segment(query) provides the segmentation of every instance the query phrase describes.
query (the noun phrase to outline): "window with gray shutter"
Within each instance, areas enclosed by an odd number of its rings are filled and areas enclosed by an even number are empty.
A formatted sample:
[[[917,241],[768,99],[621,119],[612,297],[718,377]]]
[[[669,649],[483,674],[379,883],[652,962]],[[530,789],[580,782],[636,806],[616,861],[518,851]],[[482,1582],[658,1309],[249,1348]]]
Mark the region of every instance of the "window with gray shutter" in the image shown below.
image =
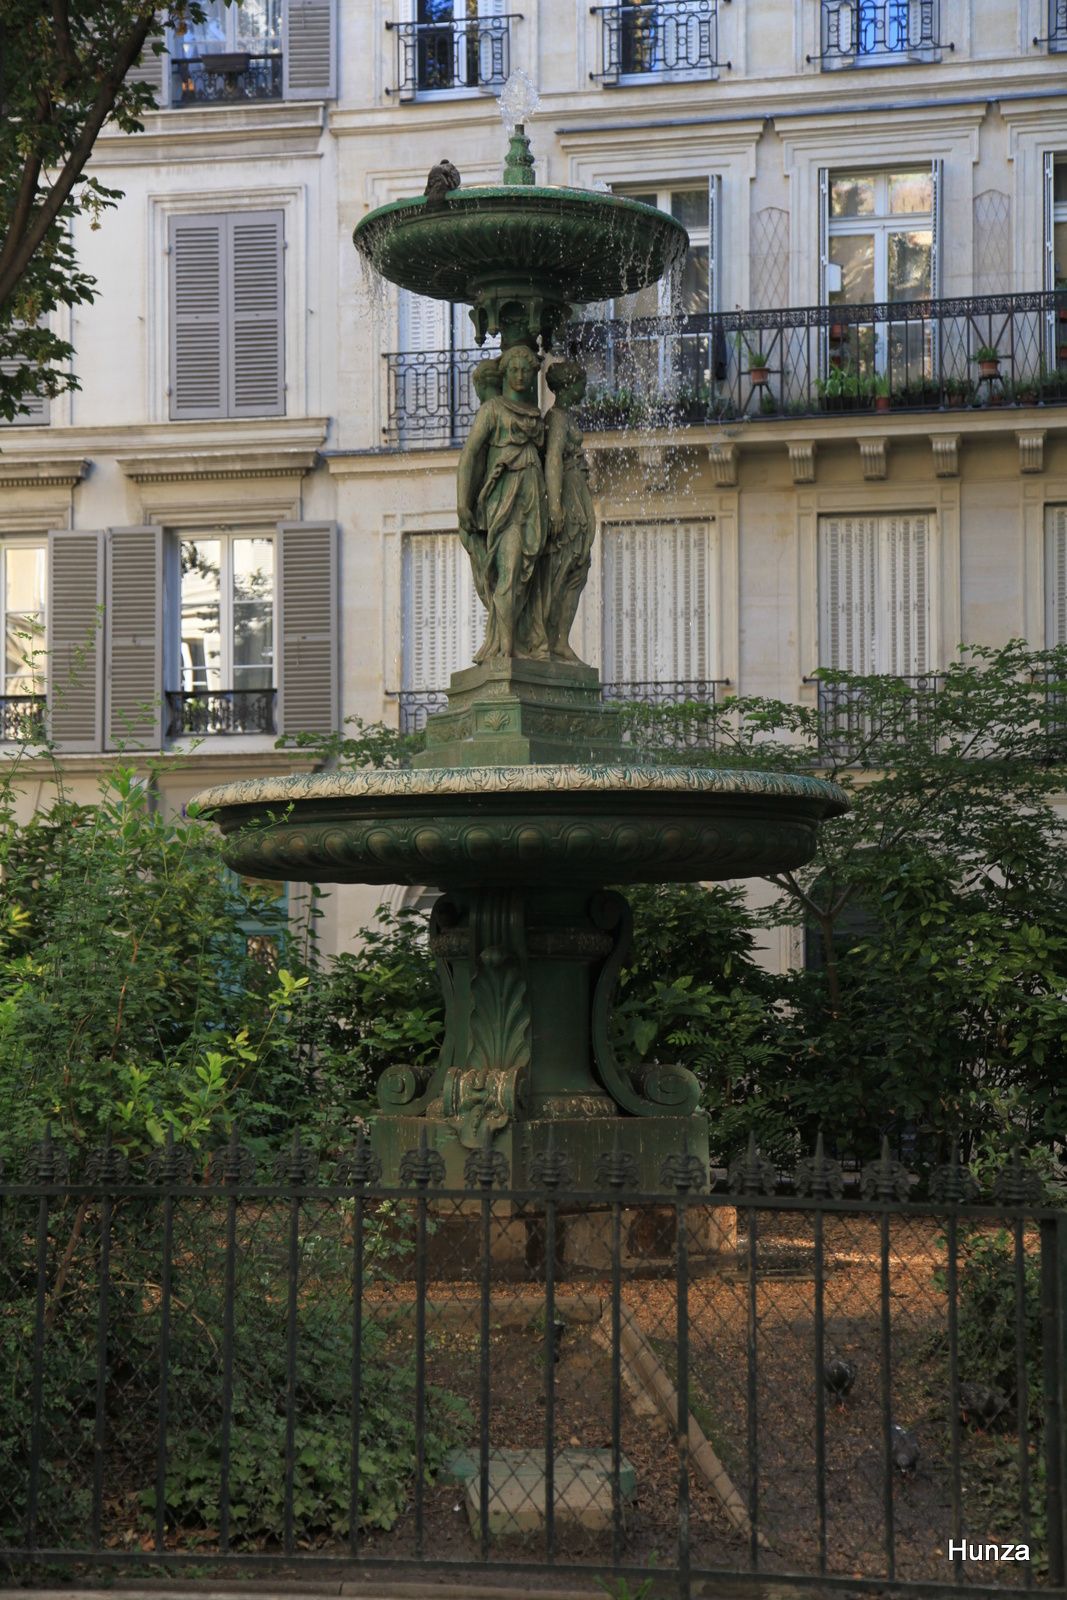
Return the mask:
[[[284,98],[289,99],[325,99],[335,97],[336,21],[334,0],[286,0],[284,20]]]
[[[169,58],[165,50],[156,54],[152,47],[151,38],[146,44],[140,56],[127,73],[127,81],[147,84],[152,89],[157,108],[165,105],[165,82],[166,64]]]
[[[170,414],[173,419],[284,415],[283,213],[266,211],[177,216],[170,218],[170,343],[171,359]]]
[[[102,740],[102,689],[104,652],[101,637],[104,590],[104,541],[102,533],[62,530],[49,534],[49,588],[47,614],[50,720],[51,736],[60,750],[68,752],[100,750]]]
[[[23,402],[28,409],[8,422],[4,419],[0,419],[0,426],[38,426],[47,425],[50,420],[50,399],[46,396],[23,396]],[[14,374],[23,363],[16,357],[10,357],[0,360],[0,372],[7,376]],[[17,322],[15,328],[25,328],[26,324]]]
[[[681,522],[673,524],[633,524],[603,529],[602,677],[606,683],[698,682],[712,678],[712,630],[717,604],[714,588],[713,529],[705,523]]]
[[[819,665],[859,674],[886,673],[906,677],[923,675],[932,670],[930,644],[930,517],[923,513],[872,517],[824,517],[819,526],[819,596],[820,612]]]
[[[107,746],[161,747],[163,691],[162,668],[163,636],[163,533],[159,527],[112,528],[108,540],[106,626],[107,630]]]
[[[448,688],[452,673],[472,665],[474,655],[484,639],[486,614],[475,592],[470,561],[457,533],[443,532],[405,536],[402,557],[402,689],[409,691],[443,690]]]
[[[1067,505],[1046,507],[1046,648],[1067,645]]]
[[[281,626],[278,677],[279,732],[290,734],[306,732],[327,733],[338,727],[339,676],[338,639],[337,526],[333,523],[282,523],[278,525],[279,547],[277,573]]]

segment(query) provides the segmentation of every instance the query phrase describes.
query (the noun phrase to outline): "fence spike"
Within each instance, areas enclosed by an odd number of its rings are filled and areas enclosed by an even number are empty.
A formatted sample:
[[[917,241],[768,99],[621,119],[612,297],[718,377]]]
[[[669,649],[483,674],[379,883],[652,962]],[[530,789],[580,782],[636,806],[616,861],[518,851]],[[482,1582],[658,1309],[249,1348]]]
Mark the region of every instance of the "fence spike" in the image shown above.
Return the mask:
[[[825,1156],[824,1137],[821,1129],[817,1134],[814,1156],[799,1160],[794,1176],[794,1187],[798,1196],[821,1200],[842,1198],[844,1191],[844,1177],[841,1163]]]

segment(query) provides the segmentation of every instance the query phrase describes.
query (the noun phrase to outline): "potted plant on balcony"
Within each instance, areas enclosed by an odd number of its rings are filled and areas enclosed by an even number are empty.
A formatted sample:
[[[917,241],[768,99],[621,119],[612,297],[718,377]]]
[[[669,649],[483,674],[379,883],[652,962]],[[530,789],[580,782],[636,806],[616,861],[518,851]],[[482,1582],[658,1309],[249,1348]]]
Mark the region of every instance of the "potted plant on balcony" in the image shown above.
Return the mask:
[[[972,359],[978,364],[980,376],[986,379],[991,379],[997,377],[999,373],[1000,354],[996,347],[989,345],[982,345],[976,350]]]
[[[815,385],[821,409],[839,411],[857,409],[868,402],[870,397],[869,381],[852,366],[833,366],[825,378],[816,379]]]
[[[888,378],[885,374],[879,373],[874,375],[870,381],[874,402],[874,408],[876,412],[887,412],[890,408],[890,394]]]
[[[745,348],[749,363],[749,375],[754,385],[761,386],[767,383],[769,372],[769,359],[759,347],[754,349],[746,344]]]

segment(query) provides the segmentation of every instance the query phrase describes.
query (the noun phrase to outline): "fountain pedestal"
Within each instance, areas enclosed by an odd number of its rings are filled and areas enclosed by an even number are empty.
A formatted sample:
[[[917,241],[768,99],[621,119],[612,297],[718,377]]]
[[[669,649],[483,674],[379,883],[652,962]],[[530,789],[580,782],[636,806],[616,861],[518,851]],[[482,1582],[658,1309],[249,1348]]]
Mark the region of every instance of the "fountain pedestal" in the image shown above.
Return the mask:
[[[622,759],[619,711],[602,703],[597,670],[585,665],[517,658],[474,666],[452,674],[447,710],[427,719],[425,749],[412,759],[416,768],[563,763],[604,763]]]

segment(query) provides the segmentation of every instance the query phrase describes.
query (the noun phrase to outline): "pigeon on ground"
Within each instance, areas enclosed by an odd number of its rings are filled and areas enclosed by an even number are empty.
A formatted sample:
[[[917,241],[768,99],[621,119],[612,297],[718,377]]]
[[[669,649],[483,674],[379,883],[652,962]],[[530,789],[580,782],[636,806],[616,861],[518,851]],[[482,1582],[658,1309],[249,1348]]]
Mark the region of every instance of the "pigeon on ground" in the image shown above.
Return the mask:
[[[891,1453],[893,1466],[903,1478],[909,1479],[914,1477],[920,1457],[920,1448],[915,1436],[899,1425],[893,1423]]]
[[[977,1383],[965,1382],[959,1385],[959,1403],[961,1420],[966,1424],[973,1424],[982,1431],[990,1427],[1008,1407],[1008,1399],[1000,1390]]]
[[[844,1408],[845,1402],[854,1384],[857,1370],[854,1364],[845,1358],[835,1356],[825,1363],[823,1375],[823,1382],[828,1395],[836,1400],[840,1408]]]
[[[449,192],[458,188],[461,182],[461,177],[457,168],[447,159],[442,159],[430,169],[424,193],[426,197],[426,210],[443,210]]]

